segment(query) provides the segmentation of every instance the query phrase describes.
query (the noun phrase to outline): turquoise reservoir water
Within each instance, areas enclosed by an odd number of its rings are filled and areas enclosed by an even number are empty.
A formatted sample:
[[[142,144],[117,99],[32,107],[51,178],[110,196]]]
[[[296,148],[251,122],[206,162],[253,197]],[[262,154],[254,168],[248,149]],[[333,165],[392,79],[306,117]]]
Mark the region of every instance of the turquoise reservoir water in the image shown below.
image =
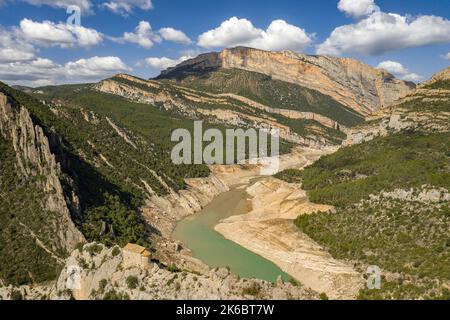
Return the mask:
[[[204,209],[197,214],[187,218],[179,223],[174,232],[173,237],[181,242],[192,251],[195,257],[212,267],[229,267],[231,271],[235,274],[245,278],[256,278],[274,282],[280,274],[285,281],[289,281],[290,276],[281,270],[278,266],[266,259],[250,251],[231,241],[226,239],[214,230],[214,226],[220,221],[228,217],[245,213],[247,204],[245,189],[234,189],[217,197]]]

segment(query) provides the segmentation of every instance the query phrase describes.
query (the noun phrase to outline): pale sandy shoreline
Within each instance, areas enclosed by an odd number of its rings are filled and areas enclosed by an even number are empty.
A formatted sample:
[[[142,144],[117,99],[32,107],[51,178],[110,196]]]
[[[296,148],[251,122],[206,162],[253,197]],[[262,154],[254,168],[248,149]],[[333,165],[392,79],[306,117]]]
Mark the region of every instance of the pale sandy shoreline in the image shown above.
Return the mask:
[[[226,238],[271,261],[304,285],[320,293],[324,292],[332,299],[354,299],[363,283],[362,275],[355,271],[351,265],[335,259],[309,237],[299,231],[292,221],[302,214],[308,214],[319,211],[329,211],[333,207],[310,203],[306,194],[298,185],[290,184],[271,177],[265,177],[249,185],[246,189],[251,204],[246,214],[231,217],[222,221],[214,229]],[[282,162],[282,169],[293,167],[302,168],[317,160],[323,152],[315,150],[305,150],[286,158]],[[222,178],[228,183],[249,182],[248,176],[252,176],[252,171],[242,172],[236,169],[229,176],[231,168],[222,168],[223,172]],[[214,173],[220,175],[220,170]]]

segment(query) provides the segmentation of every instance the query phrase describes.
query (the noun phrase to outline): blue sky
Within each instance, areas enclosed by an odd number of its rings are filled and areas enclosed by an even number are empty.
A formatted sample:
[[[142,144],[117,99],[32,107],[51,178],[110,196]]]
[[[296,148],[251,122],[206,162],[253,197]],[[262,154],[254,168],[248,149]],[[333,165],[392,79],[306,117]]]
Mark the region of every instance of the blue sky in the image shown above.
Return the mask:
[[[401,78],[419,81],[450,65],[450,0],[335,0],[304,1],[280,0],[230,0],[226,1],[194,0],[0,0],[0,80],[13,84],[34,85],[95,81],[118,72],[126,72],[146,78],[157,75],[161,69],[203,52],[218,51],[225,47],[247,45],[269,50],[289,49],[310,54],[325,54],[356,58],[376,67],[380,65]],[[81,13],[81,26],[77,28],[66,27],[67,14],[66,10],[68,4],[77,4],[83,9]]]

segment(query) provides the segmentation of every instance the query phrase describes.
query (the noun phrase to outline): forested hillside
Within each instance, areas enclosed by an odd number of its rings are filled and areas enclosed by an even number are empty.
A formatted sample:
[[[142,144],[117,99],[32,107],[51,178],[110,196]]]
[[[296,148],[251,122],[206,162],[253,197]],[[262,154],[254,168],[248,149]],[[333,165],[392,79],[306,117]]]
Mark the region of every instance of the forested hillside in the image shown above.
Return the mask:
[[[290,170],[280,173],[278,177],[287,181],[301,183],[312,201],[335,206],[336,212],[299,216],[295,224],[304,232],[329,250],[332,255],[338,258],[351,261],[363,272],[368,265],[378,265],[384,273],[382,290],[362,290],[359,298],[431,299],[449,297],[450,265],[450,134],[448,126],[448,117],[450,113],[449,93],[444,80],[427,85],[393,107],[385,116],[393,124],[391,113],[401,114],[396,121],[397,130],[392,126],[385,132],[370,124],[366,133],[372,140],[349,146],[321,159],[303,171]],[[368,134],[371,128],[376,128],[375,134]],[[377,120],[381,124],[385,120]]]
[[[49,87],[28,91],[32,95],[0,83],[0,89],[14,105],[30,115],[30,126],[39,126],[49,143],[48,153],[53,155],[60,170],[54,177],[62,187],[61,201],[70,211],[70,217],[87,241],[97,241],[109,245],[118,244],[122,246],[129,242],[150,246],[150,234],[155,231],[144,220],[141,214],[141,208],[147,200],[154,196],[159,197],[187,188],[186,178],[209,177],[210,171],[206,165],[174,165],[170,157],[175,142],[170,142],[172,130],[183,128],[193,131],[193,118],[188,118],[173,110],[166,110],[162,105],[133,102],[120,96],[95,91],[92,84]],[[52,230],[46,230],[53,214],[43,203],[44,184],[38,182],[43,179],[40,175],[26,176],[16,168],[20,165],[14,160],[22,157],[13,148],[14,131],[1,139],[2,157],[0,186],[2,222],[0,250],[8,262],[1,265],[0,276],[6,283],[23,284],[53,280],[58,274],[59,266],[70,250],[56,248],[48,251],[35,245],[36,239],[52,244]],[[281,141],[281,152],[288,152],[293,144]],[[214,127],[223,131],[230,127],[215,124]],[[214,125],[205,121],[204,130]],[[8,118],[8,111],[2,117]]]
[[[313,112],[330,118],[345,126],[352,126],[360,123],[364,120],[363,116],[337,102],[330,97],[313,90],[290,83],[273,79],[269,76],[259,73],[236,69],[220,69],[212,71],[206,72],[202,74],[178,76],[172,73],[170,79],[175,79],[182,85],[201,91],[221,94],[222,93],[230,93],[242,96],[263,104],[276,108],[294,110],[305,112]]]

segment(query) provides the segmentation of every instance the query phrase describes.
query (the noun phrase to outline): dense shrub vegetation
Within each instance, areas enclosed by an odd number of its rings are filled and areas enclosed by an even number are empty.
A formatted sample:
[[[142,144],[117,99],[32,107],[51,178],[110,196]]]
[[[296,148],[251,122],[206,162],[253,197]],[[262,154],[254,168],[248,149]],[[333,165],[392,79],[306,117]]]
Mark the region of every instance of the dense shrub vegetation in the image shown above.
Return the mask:
[[[404,189],[416,188],[426,184],[438,187],[450,188],[449,154],[450,146],[450,133],[442,133],[426,135],[410,132],[406,132],[383,138],[379,138],[370,142],[343,149],[329,156],[324,157],[300,173],[304,188],[309,191],[310,198],[313,202],[324,203],[341,207],[347,206],[367,197],[371,194],[375,194],[383,190],[388,191],[400,187]]]
[[[162,193],[166,192],[153,175],[139,168],[137,164],[129,158],[124,158],[123,154],[128,154],[131,158],[135,156],[136,161],[143,160],[149,154],[139,152],[126,143],[111,127],[105,119],[98,119],[97,125],[93,125],[84,120],[82,111],[78,109],[67,108],[60,106],[58,116],[54,113],[48,105],[44,105],[37,100],[26,94],[6,87],[6,89],[20,104],[27,107],[35,123],[41,125],[49,136],[60,142],[52,145],[53,152],[61,164],[64,173],[61,178],[64,190],[70,196],[73,190],[80,199],[80,209],[72,212],[72,218],[89,241],[102,241],[108,244],[118,244],[123,245],[129,242],[148,244],[146,231],[143,220],[138,212],[138,208],[143,198],[142,190],[136,187],[132,179],[145,178],[154,183],[156,192]],[[114,163],[121,171],[111,167],[104,161],[100,163],[100,154],[107,158],[109,163]]]
[[[138,286],[139,282],[137,277],[135,276],[128,276],[126,280],[127,285],[129,289],[136,289]]]
[[[449,202],[429,203],[384,197],[381,191],[392,191],[396,189],[415,190],[417,195],[425,184],[427,188],[450,188],[450,132],[430,134],[407,132],[376,139],[370,142],[342,149],[334,154],[324,157],[303,171],[289,170],[279,173],[276,177],[290,182],[301,183],[308,193],[312,201],[336,206],[337,213],[322,213],[300,216],[295,222],[298,227],[316,241],[328,249],[333,256],[342,259],[353,261],[361,272],[365,272],[364,266],[377,265],[396,276],[383,279],[381,290],[362,289],[359,298],[366,299],[394,298],[399,299],[434,298],[446,298],[442,283],[450,281],[450,240],[449,236],[450,218]]]
[[[278,123],[289,126],[293,132],[302,137],[310,135],[318,135],[324,137],[332,143],[339,144],[345,139],[345,134],[341,131],[329,128],[314,120],[302,120],[290,119],[275,113],[267,113],[264,111],[256,109],[231,98],[227,103],[216,103],[195,101],[195,103],[183,97],[183,93],[187,88],[196,89],[195,94],[208,99],[212,98],[211,93],[220,93],[224,92],[231,93],[225,89],[220,91],[210,88],[197,87],[195,78],[193,81],[183,82],[184,88],[173,86],[171,82],[158,82],[162,88],[158,89],[143,84],[138,81],[134,81],[120,77],[110,78],[117,82],[149,92],[153,94],[163,92],[177,98],[182,101],[187,108],[197,109],[195,108],[229,110],[255,117],[260,117],[263,115],[276,119]],[[282,101],[279,103],[272,101],[267,101],[267,105],[277,109]],[[208,117],[203,117],[203,120],[217,122],[213,119],[208,119]],[[282,151],[286,150],[285,143],[282,146]],[[354,115],[348,113],[348,117],[352,118]],[[363,118],[358,118],[360,123]],[[136,80],[142,80],[137,77]],[[257,81],[262,79],[253,79]],[[213,91],[204,91],[210,89]],[[176,115],[176,111],[172,112]],[[248,73],[251,75],[254,73]],[[298,93],[295,90],[293,92]],[[182,118],[186,117],[182,115]]]
[[[39,177],[26,179],[19,175],[16,168],[16,155],[11,142],[0,137],[0,255],[1,259],[0,268],[0,278],[8,284],[21,285],[36,282],[42,282],[53,279],[59,274],[60,268],[55,259],[41,247],[37,245],[31,231],[38,232],[43,235],[40,239],[47,245],[51,244],[52,235],[47,224],[54,214],[45,210],[41,202],[43,197],[42,191],[37,188],[37,184]]]
[[[425,86],[426,89],[443,89],[450,90],[450,80],[440,80],[435,82],[434,82]]]
[[[184,128],[193,131],[193,121],[185,118],[181,115],[167,111],[162,106],[134,103],[120,97],[93,91],[90,85],[72,85],[40,88],[30,95],[0,83],[0,88],[28,109],[34,122],[42,127],[51,141],[51,148],[62,168],[61,182],[68,200],[74,192],[80,201],[78,206],[70,207],[73,220],[88,241],[97,241],[109,245],[117,244],[122,246],[129,242],[148,246],[151,229],[145,223],[139,211],[148,193],[162,196],[168,194],[170,188],[177,191],[186,187],[184,178],[205,177],[210,174],[207,165],[174,165],[169,155],[174,143],[169,140],[173,129]],[[15,170],[15,154],[9,149],[1,154],[4,158],[0,194],[11,203],[0,207],[2,215],[0,249],[3,257],[12,257],[1,264],[0,278],[19,284],[52,280],[58,275],[59,267],[54,259],[42,249],[35,245],[35,240],[17,224],[22,221],[35,230],[44,230],[51,214],[42,210],[40,189],[30,180],[21,181],[21,177]],[[283,142],[281,148],[283,153],[289,151],[292,145]],[[7,148],[11,143],[2,141],[2,148]],[[16,218],[23,212],[23,221]],[[17,189],[11,189],[15,182]],[[62,258],[67,252],[60,252]],[[24,207],[20,213],[14,212]],[[212,125],[205,124],[205,129]],[[219,126],[223,132],[225,127]]]
[[[342,209],[335,214],[316,214],[309,216],[300,216],[296,221],[297,226],[315,240],[327,247],[333,256],[342,259],[361,261],[369,265],[377,265],[390,272],[401,274],[400,278],[407,284],[408,276],[418,279],[427,285],[435,279],[450,281],[450,242],[448,236],[448,227],[450,223],[450,210],[449,205],[424,207],[422,203],[411,203],[404,201],[394,201],[386,199],[374,202],[367,202],[359,206]]]
[[[285,170],[280,172],[275,175],[274,177],[285,181],[289,183],[301,183],[302,181],[302,176],[303,172],[297,169],[287,169]]]

